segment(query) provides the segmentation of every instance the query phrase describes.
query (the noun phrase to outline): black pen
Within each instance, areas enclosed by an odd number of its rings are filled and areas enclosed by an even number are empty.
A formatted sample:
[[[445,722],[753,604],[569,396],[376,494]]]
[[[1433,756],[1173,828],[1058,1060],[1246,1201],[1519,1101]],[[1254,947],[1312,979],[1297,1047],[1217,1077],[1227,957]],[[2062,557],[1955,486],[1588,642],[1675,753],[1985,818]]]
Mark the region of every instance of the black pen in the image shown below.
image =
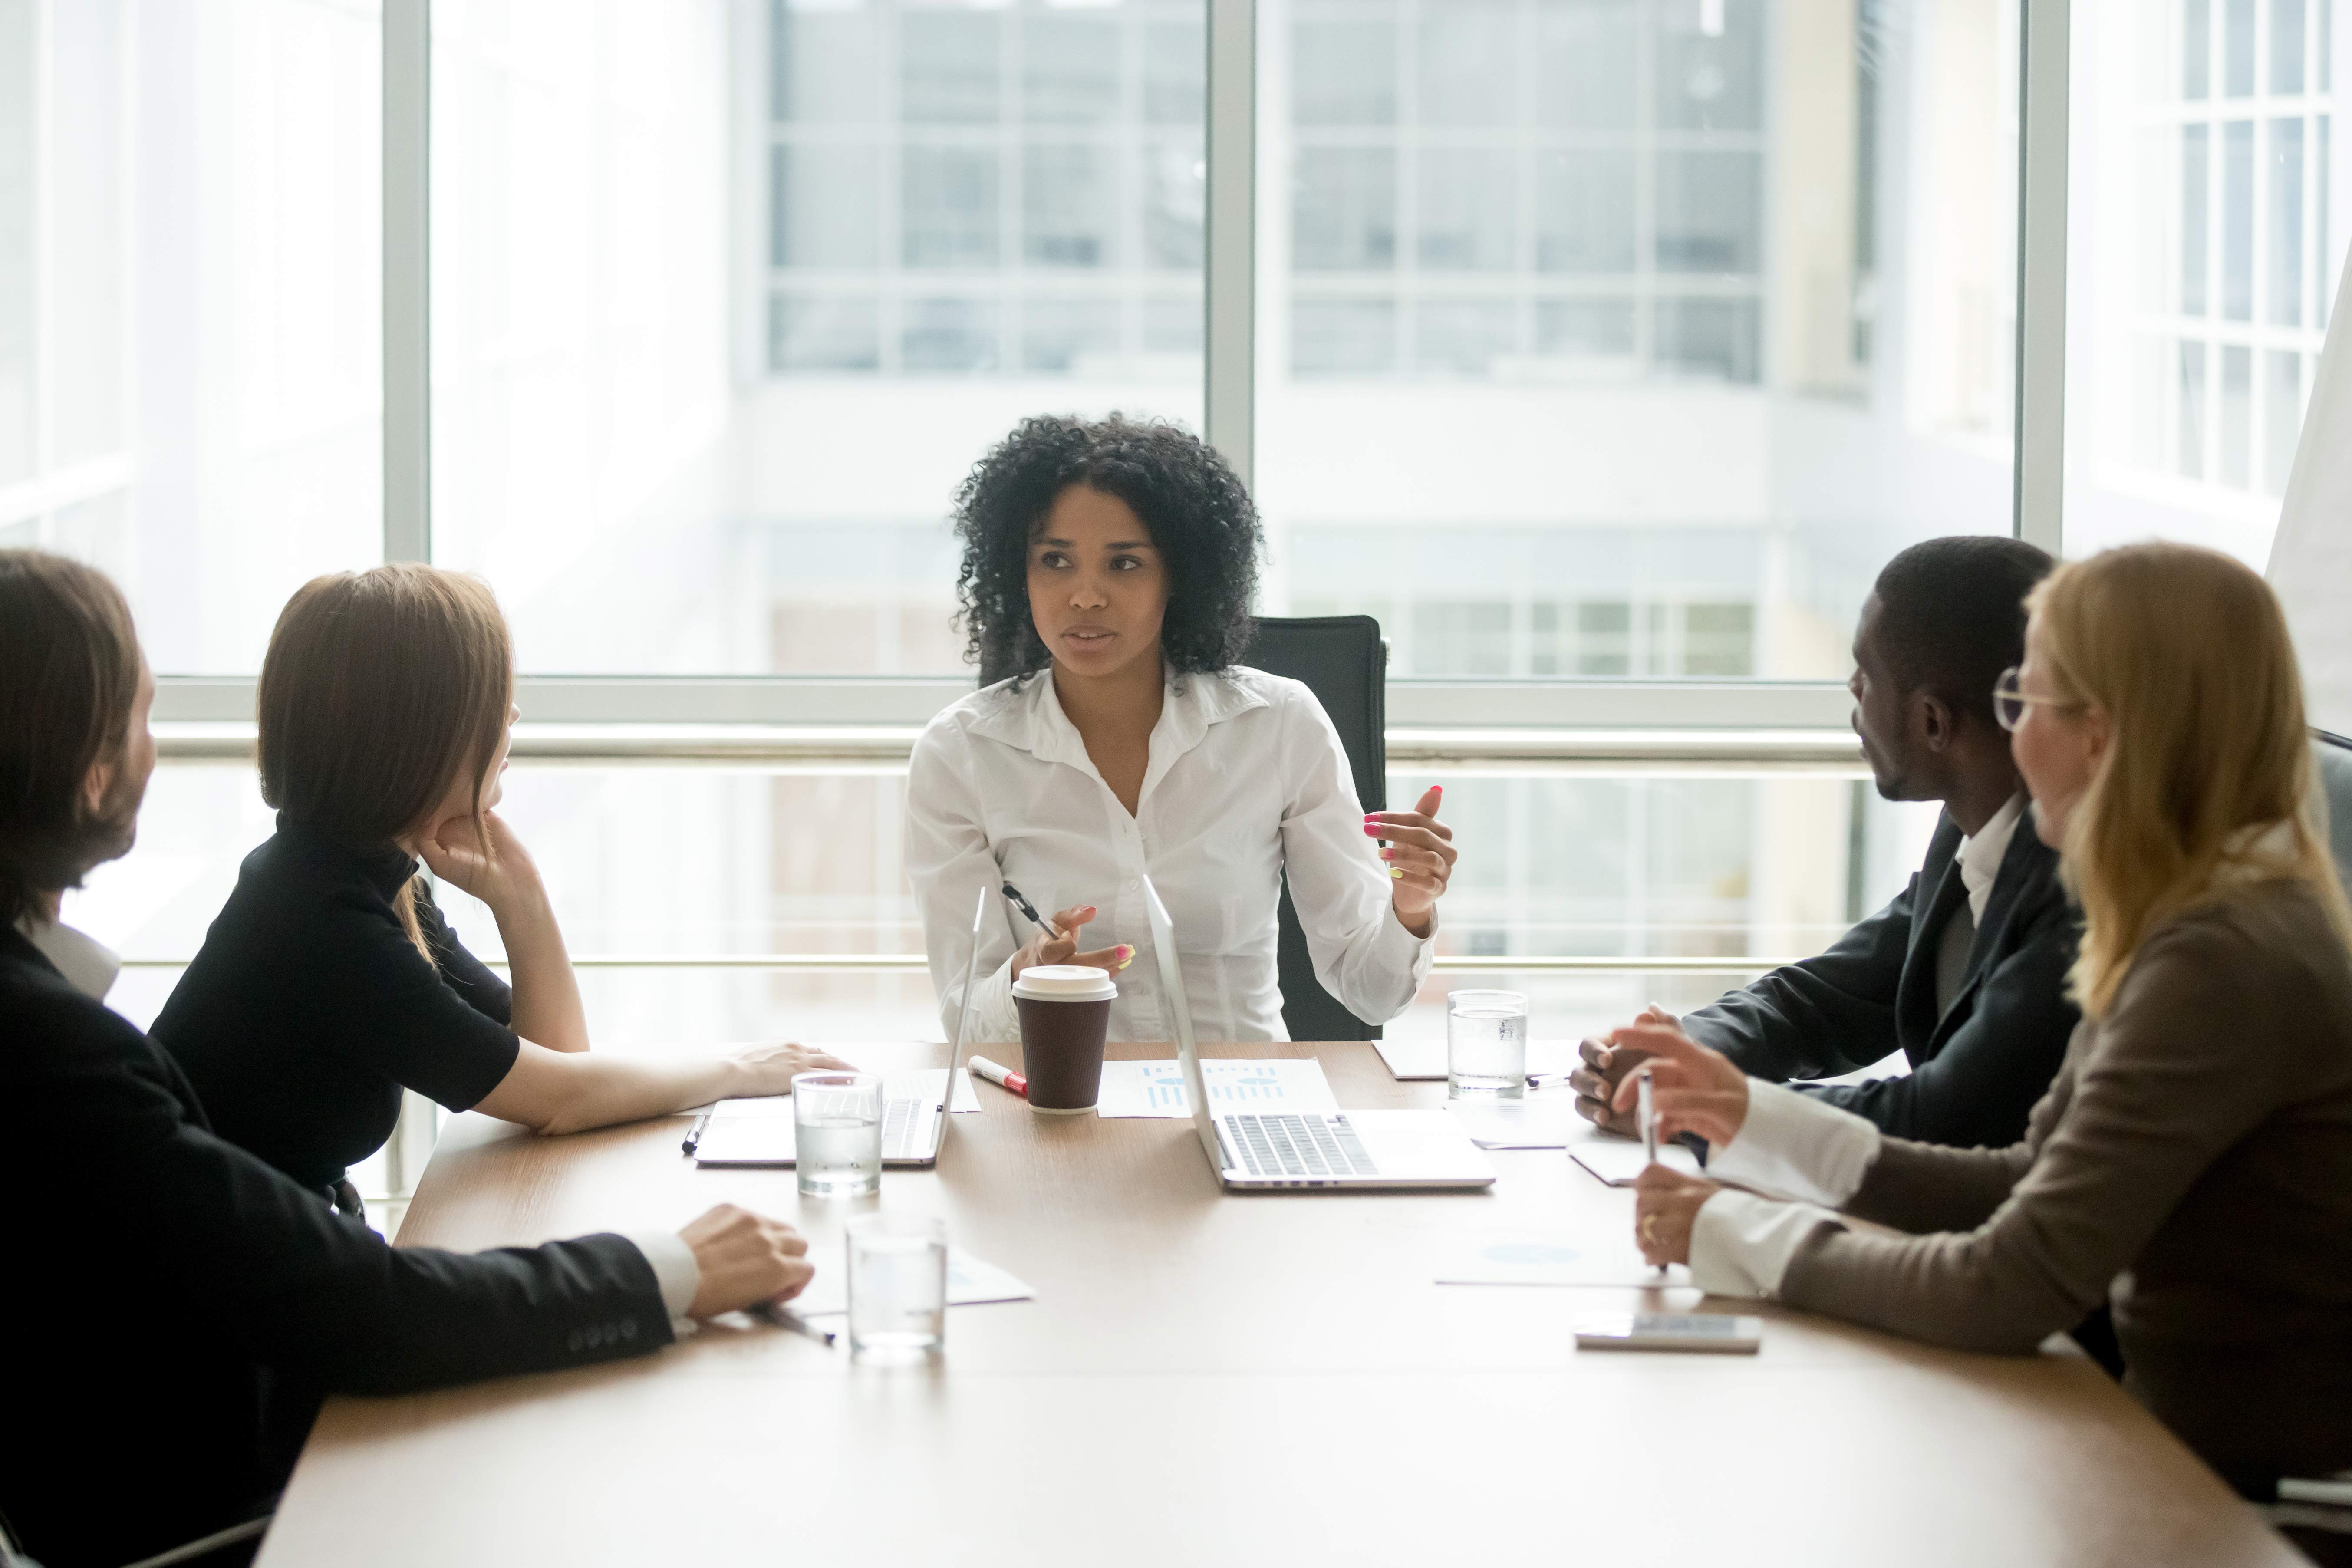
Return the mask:
[[[690,1157],[697,1153],[699,1142],[708,1127],[714,1111],[707,1109],[696,1117],[682,1142],[683,1152]]]
[[[1035,908],[1013,884],[1007,880],[1002,886],[1003,895],[1015,905],[1031,922],[1045,931],[1051,937],[1058,939],[1064,934],[1041,917]]]
[[[835,1343],[837,1336],[831,1331],[819,1328],[788,1308],[772,1301],[759,1301],[744,1309],[747,1314],[782,1329],[803,1335],[829,1347]]]

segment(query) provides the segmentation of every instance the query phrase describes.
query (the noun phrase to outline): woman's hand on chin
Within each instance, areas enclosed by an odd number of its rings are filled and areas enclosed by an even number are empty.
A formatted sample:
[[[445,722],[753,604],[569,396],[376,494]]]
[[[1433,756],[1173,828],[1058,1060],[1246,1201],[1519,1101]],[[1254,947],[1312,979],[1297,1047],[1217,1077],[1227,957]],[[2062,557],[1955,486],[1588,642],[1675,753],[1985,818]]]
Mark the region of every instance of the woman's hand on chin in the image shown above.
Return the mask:
[[[499,912],[524,900],[543,900],[543,889],[533,862],[520,838],[497,813],[485,811],[481,818],[488,834],[487,845],[470,816],[453,816],[436,824],[420,837],[419,854],[436,879],[453,885]]]
[[[1400,921],[1416,937],[1429,934],[1434,905],[1444,894],[1458,856],[1450,828],[1437,820],[1443,786],[1431,786],[1412,812],[1383,812],[1366,815],[1364,826],[1367,836],[1388,842],[1380,854],[1393,881],[1392,906]]]

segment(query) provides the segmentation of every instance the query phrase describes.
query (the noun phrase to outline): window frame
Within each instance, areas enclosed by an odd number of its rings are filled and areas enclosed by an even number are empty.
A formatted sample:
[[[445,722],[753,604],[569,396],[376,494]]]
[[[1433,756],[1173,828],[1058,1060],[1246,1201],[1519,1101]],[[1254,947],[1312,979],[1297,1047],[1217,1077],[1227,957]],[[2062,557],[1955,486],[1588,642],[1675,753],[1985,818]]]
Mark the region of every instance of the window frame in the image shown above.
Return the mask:
[[[1832,682],[1406,679],[1389,684],[1391,754],[1510,765],[1706,762],[1717,765],[1842,765],[1858,763],[1844,686]],[[970,689],[967,682],[929,678],[771,677],[525,678],[519,684],[518,753],[585,760],[651,755],[835,755],[845,744],[873,757],[909,743],[921,723]],[[2021,107],[2012,531],[2056,553],[2062,545],[2070,0],[2020,0]],[[430,560],[429,199],[431,0],[383,0],[383,560]],[[1256,86],[1261,64],[1258,0],[1208,0],[1203,433],[1248,482],[1253,474],[1258,342],[1255,279],[1258,224]],[[186,759],[251,752],[254,679],[162,676],[154,712],[163,753]],[[738,37],[757,40],[766,33],[765,0],[730,0]],[[737,89],[756,90],[761,73],[742,65]],[[737,265],[753,270],[748,240]]]

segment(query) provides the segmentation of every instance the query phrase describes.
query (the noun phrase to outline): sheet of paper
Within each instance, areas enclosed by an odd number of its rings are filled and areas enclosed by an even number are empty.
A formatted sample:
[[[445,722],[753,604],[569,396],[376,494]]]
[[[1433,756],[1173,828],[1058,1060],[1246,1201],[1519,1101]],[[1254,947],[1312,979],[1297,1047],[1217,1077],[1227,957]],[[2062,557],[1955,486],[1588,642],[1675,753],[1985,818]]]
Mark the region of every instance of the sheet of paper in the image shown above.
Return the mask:
[[[1445,1108],[1473,1142],[1486,1149],[1563,1149],[1591,1125],[1574,1110],[1573,1097],[1563,1091],[1550,1091],[1517,1102],[1448,1101]]]
[[[949,1247],[947,1297],[950,1307],[1030,1300],[1036,1294],[1031,1287],[1003,1269],[957,1247]],[[846,1315],[845,1277],[837,1260],[830,1266],[822,1265],[806,1290],[790,1305],[803,1317]]]
[[[1565,1146],[1570,1157],[1594,1177],[1611,1186],[1630,1186],[1648,1163],[1642,1142],[1602,1131],[1589,1122],[1573,1131]],[[1682,1173],[1695,1176],[1703,1173],[1696,1155],[1686,1145],[1670,1142],[1660,1144],[1659,1163]]]
[[[1214,1111],[1337,1111],[1339,1108],[1318,1060],[1286,1059],[1212,1059],[1201,1063]],[[1097,1110],[1100,1118],[1187,1118],[1192,1113],[1178,1060],[1105,1061]]]
[[[1687,1268],[1672,1264],[1664,1275],[1643,1260],[1632,1237],[1630,1216],[1622,1238],[1605,1242],[1538,1232],[1486,1232],[1454,1238],[1446,1245],[1434,1279],[1441,1285],[1494,1285],[1693,1289]]]
[[[1372,1042],[1393,1078],[1400,1081],[1443,1081],[1447,1076],[1447,1045],[1443,1037],[1437,1038],[1396,1039],[1383,1038]],[[1530,1040],[1528,1050],[1528,1068],[1532,1078],[1565,1078],[1576,1064],[1578,1051],[1575,1040]]]

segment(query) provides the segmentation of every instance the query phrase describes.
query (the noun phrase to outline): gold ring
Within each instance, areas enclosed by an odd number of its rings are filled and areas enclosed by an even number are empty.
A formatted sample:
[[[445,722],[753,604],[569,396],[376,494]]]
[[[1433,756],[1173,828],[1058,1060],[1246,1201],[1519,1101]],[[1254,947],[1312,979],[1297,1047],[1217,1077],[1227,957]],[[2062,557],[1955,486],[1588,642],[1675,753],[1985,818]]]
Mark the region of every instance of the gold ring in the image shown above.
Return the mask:
[[[1653,1213],[1644,1215],[1642,1218],[1639,1228],[1640,1239],[1646,1243],[1654,1244],[1656,1240],[1655,1235],[1656,1215]]]

